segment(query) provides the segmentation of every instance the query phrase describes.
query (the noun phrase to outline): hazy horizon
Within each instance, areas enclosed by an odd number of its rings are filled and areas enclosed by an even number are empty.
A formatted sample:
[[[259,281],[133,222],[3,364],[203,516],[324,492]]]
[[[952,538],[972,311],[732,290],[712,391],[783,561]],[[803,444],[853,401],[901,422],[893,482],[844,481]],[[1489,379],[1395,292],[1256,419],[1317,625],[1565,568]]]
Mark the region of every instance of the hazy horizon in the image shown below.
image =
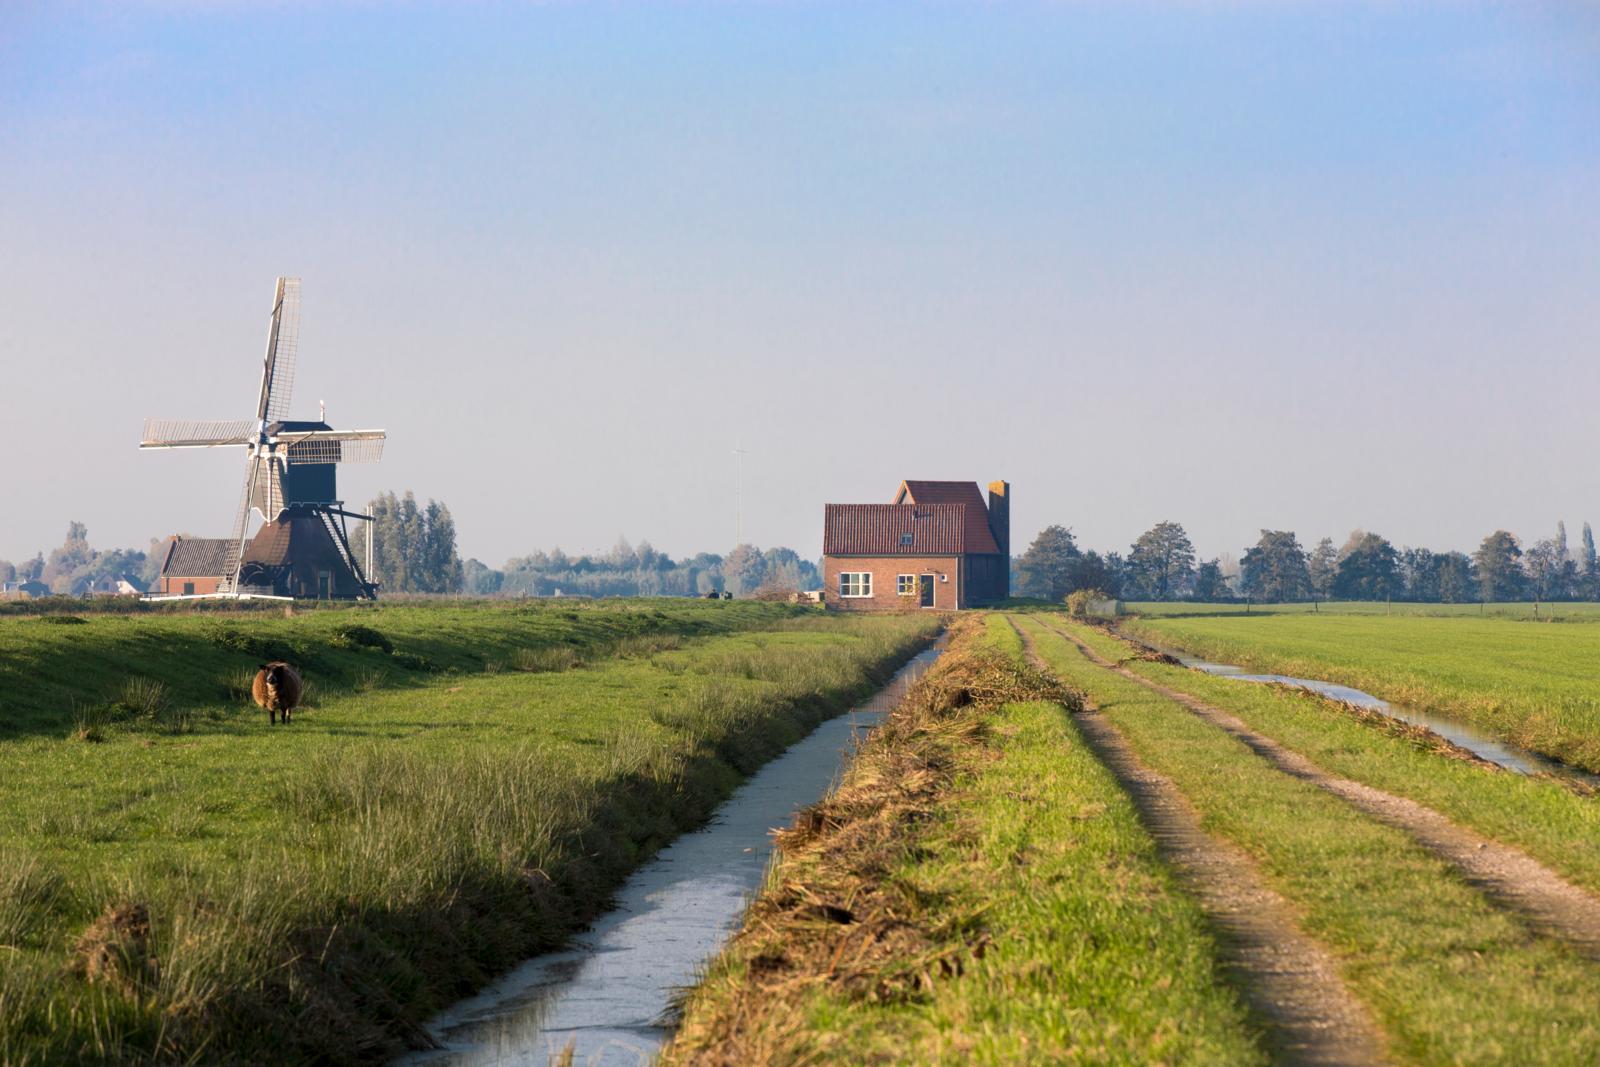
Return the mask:
[[[823,503],[887,501],[902,477],[1013,482],[1013,553],[1052,522],[1072,527],[1083,547],[1119,551],[1160,519],[1183,522],[1202,557],[1241,553],[1263,527],[1294,529],[1306,546],[1361,526],[1400,544],[1469,551],[1497,527],[1530,541],[1600,519],[1591,413],[1600,375],[1600,13],[1574,5],[1371,5],[1333,11],[1297,4],[585,7],[174,3],[8,7],[0,22],[0,342],[10,446],[0,470],[0,557],[20,562],[83,520],[96,547],[144,547],[150,535],[227,533],[239,492],[243,451],[139,453],[144,417],[234,419],[252,414],[274,277],[301,276],[305,302],[295,412],[391,433],[383,464],[342,470],[343,495],[355,505],[386,488],[444,500],[455,514],[461,554],[493,565],[540,548],[603,553],[620,535],[679,556],[733,546],[736,441],[744,456],[744,540],[819,556]]]

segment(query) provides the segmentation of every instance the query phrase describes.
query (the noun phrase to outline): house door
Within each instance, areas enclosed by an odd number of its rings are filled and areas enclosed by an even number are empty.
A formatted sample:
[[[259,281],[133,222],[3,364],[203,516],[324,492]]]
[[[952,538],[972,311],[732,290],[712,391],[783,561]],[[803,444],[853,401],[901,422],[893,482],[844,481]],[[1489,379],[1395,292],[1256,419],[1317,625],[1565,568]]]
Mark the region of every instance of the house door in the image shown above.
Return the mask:
[[[318,582],[317,595],[318,599],[331,599],[332,591],[332,575],[330,571],[323,570],[319,570],[317,578]]]
[[[922,574],[919,582],[921,607],[930,608],[934,606],[934,599],[935,589],[934,582],[936,577],[932,574]]]

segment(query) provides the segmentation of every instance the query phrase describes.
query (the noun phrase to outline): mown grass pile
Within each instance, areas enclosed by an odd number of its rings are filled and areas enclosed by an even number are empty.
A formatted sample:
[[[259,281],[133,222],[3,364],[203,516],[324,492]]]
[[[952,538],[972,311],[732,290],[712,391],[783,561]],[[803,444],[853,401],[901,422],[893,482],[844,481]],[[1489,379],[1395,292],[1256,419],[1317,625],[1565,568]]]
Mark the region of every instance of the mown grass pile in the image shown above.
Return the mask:
[[[96,745],[38,731],[0,743],[0,1055],[5,1064],[119,1062],[376,1062],[422,1040],[419,1021],[520,959],[558,944],[635,864],[676,833],[703,820],[745,774],[869,691],[933,635],[930,618],[838,619],[769,608],[726,615],[727,605],[659,607],[686,625],[662,634],[605,616],[605,606],[581,607],[571,642],[580,659],[514,666],[527,618],[504,612],[505,634],[477,619],[478,647],[460,634],[429,641],[424,607],[403,608],[408,627],[369,624],[399,651],[422,646],[435,663],[460,644],[458,671],[407,672],[371,636],[345,633],[357,665],[394,670],[401,682],[325,687],[292,727],[274,729],[217,694],[182,735],[113,724]],[[310,640],[272,623],[251,640]],[[613,610],[633,618],[657,609],[631,604]],[[441,628],[457,626],[454,609],[439,608]]]
[[[1242,1006],[1221,975],[1199,909],[1176,888],[1127,799],[1084,746],[1068,714],[1080,706],[1077,694],[1024,664],[1013,631],[968,622],[943,657],[867,741],[836,790],[779,836],[779,860],[739,933],[688,1001],[680,1033],[664,1055],[667,1064],[834,1062],[1037,1062],[1082,1056],[1124,1062],[1199,1060],[1249,1064],[1262,1059]]]

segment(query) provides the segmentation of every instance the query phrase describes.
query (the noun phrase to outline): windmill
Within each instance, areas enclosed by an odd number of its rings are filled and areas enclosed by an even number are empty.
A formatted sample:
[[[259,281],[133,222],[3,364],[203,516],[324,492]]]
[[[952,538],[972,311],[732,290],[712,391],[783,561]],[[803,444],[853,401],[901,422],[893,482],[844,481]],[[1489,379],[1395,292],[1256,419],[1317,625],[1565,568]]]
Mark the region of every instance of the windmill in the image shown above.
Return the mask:
[[[337,463],[378,462],[386,435],[385,430],[335,430],[324,421],[294,421],[287,419],[297,354],[300,310],[300,279],[277,278],[259,395],[253,418],[234,421],[146,420],[140,449],[205,448],[243,446],[247,451],[244,485],[231,536],[218,554],[217,596],[273,595],[376,598],[376,585],[367,579],[351,550],[345,519],[368,517],[345,509],[337,495],[335,474]],[[265,521],[253,540],[247,539],[252,510]]]

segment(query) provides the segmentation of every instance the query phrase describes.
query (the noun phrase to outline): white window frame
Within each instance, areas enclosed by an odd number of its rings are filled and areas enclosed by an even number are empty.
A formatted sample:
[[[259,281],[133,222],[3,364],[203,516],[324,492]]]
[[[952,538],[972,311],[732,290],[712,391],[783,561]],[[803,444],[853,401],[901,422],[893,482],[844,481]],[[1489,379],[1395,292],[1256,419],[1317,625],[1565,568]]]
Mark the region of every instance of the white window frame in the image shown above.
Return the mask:
[[[840,571],[839,576],[839,595],[841,599],[863,599],[872,597],[872,571]],[[847,592],[846,590],[853,587],[860,591],[854,592]],[[850,579],[857,580],[851,583]]]
[[[897,574],[897,596],[920,596],[919,574]],[[908,579],[910,583],[909,589],[907,585]]]

